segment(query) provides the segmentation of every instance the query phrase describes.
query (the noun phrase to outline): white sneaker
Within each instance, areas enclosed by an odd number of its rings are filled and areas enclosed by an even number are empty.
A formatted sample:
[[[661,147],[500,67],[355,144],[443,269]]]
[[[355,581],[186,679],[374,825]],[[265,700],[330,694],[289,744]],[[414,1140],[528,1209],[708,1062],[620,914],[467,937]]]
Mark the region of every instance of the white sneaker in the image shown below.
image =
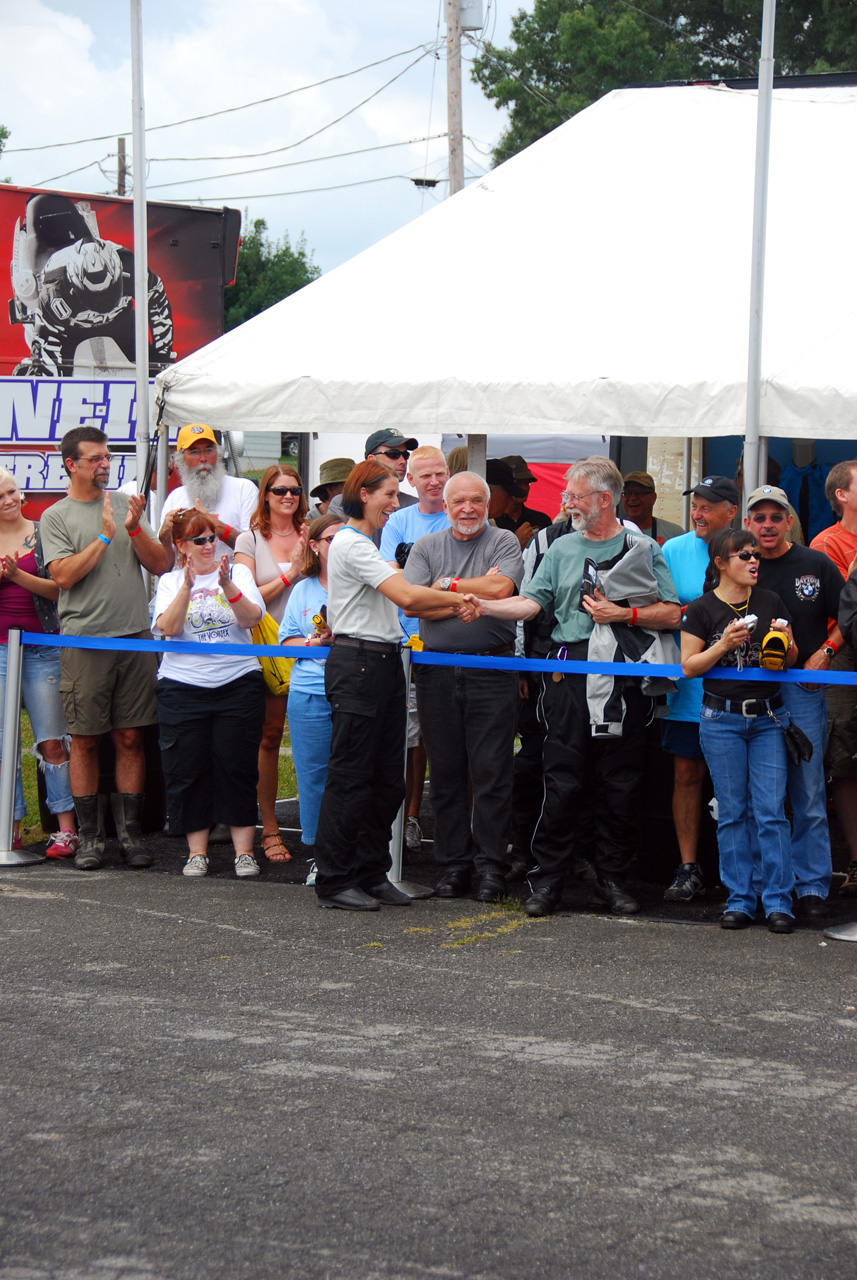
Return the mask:
[[[314,860],[311,864],[308,874],[304,883],[308,886],[314,886],[316,882],[317,870],[317,865]]]
[[[189,877],[203,877],[207,875],[209,866],[208,858],[203,855],[196,855],[189,858],[182,870],[183,875]]]
[[[235,875],[240,878],[254,877],[260,875],[260,868],[254,857],[248,854],[242,854],[235,858]]]
[[[422,831],[417,817],[413,816],[409,816],[406,820],[404,836],[405,847],[409,853],[417,854],[421,852],[422,840]]]

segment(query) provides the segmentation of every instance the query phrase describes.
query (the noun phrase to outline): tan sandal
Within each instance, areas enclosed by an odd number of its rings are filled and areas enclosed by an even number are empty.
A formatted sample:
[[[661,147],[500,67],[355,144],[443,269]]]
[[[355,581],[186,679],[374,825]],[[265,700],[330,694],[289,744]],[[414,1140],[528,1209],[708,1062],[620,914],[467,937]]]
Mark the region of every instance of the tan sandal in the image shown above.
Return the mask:
[[[286,863],[292,860],[292,856],[282,840],[280,832],[262,834],[262,846],[265,857],[273,863]]]

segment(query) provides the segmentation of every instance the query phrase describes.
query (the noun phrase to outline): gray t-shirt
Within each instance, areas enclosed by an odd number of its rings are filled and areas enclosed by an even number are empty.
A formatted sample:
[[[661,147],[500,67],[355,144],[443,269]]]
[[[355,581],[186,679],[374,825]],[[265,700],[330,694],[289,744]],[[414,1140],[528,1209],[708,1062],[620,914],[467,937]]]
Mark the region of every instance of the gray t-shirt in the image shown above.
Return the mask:
[[[140,564],[124,525],[129,503],[127,494],[111,491],[110,498],[116,524],[116,533],[99,561],[87,575],[68,590],[60,590],[58,607],[61,634],[111,637],[132,635],[149,628],[150,622],[148,605]],[[45,564],[77,554],[89,545],[101,534],[103,499],[88,502],[66,497],[46,510],[41,519],[40,528]],[[146,536],[153,537],[151,526],[143,515],[139,523]]]
[[[368,535],[346,525],[335,535],[331,543],[328,561],[328,623],[334,635],[344,635],[381,642],[399,642],[402,638],[397,606],[376,588],[397,572],[381,556]]]
[[[523,565],[521,551],[516,537],[512,532],[488,526],[474,539],[457,539],[450,528],[420,537],[413,545],[404,572],[405,579],[416,585],[428,586],[444,576],[467,578],[483,576],[495,565],[501,574],[511,579],[517,591],[522,579]],[[515,622],[483,616],[465,626],[456,618],[420,621],[420,636],[427,648],[450,652],[479,652],[513,644],[515,633]],[[455,603],[454,594],[450,599],[451,604]]]

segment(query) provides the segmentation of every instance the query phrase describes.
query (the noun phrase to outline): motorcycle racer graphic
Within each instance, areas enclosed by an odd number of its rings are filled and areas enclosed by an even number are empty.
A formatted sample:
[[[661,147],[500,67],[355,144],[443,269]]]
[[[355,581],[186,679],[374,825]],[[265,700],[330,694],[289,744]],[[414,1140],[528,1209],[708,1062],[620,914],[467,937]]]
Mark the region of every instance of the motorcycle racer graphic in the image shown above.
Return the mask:
[[[134,254],[127,248],[99,236],[96,217],[88,202],[53,193],[41,193],[28,199],[25,217],[15,224],[11,273],[14,296],[10,303],[10,322],[23,324],[30,353],[14,370],[15,376],[72,376],[80,347],[88,341],[93,364],[110,364],[103,342],[112,339],[128,364],[134,364]],[[160,276],[148,270],[149,366],[152,375],[174,360],[172,311]]]

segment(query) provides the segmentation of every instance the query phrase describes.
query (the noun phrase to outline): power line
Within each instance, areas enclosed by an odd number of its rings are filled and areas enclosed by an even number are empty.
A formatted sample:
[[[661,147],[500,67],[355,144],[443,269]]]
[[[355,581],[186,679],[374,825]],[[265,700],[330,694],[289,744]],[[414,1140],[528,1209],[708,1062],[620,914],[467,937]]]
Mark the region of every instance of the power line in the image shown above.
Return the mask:
[[[252,200],[277,198],[296,195],[311,194],[319,192],[335,191],[360,186],[400,179],[410,181],[407,174],[394,174],[381,177],[312,189],[292,190],[275,193],[268,192],[245,195],[215,196],[197,197],[201,202],[202,198],[208,203],[236,203]]]
[[[248,103],[165,124],[146,127],[146,133],[154,132],[235,112],[274,101],[346,78],[421,49],[423,57],[432,50],[423,45],[418,45],[409,49],[372,62],[346,73],[341,73],[313,83]],[[11,148],[4,148],[4,155],[25,153],[111,140],[122,133],[130,134],[131,130],[118,130],[105,135],[59,143],[47,144],[35,147]],[[229,159],[235,157],[211,157],[217,159]],[[272,154],[272,152],[264,152],[257,155]]]
[[[103,162],[110,158],[109,154],[98,160],[94,160],[83,166],[50,178],[38,181],[32,184],[33,187],[43,187],[50,183],[56,182],[64,178],[86,170],[94,166],[100,166]]]
[[[316,157],[253,169],[186,179],[173,182],[147,185],[147,190],[162,190],[169,187],[182,187],[190,184],[216,180],[236,176],[243,176],[291,167],[316,163],[398,147],[412,145],[423,142],[428,142],[446,137],[445,132],[434,135],[338,153],[325,156]]]

